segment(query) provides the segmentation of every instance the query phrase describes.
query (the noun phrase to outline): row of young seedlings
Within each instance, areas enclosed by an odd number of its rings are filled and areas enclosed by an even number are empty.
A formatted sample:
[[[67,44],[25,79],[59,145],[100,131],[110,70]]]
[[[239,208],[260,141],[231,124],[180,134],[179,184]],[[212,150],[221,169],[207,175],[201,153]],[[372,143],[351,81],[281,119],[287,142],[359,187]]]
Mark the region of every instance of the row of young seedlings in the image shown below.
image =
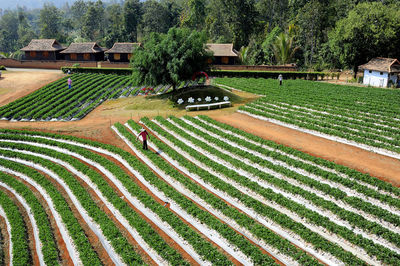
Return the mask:
[[[224,180],[227,183],[220,185],[221,192],[222,191],[228,191],[231,182]],[[215,175],[218,175],[216,176],[221,177],[221,175],[219,175],[214,172],[214,179],[209,179],[214,182],[213,186],[214,185],[215,186]],[[321,260],[324,261],[325,258],[322,256],[321,258],[321,254],[317,254],[316,256]],[[185,154],[185,157],[188,157],[191,158],[189,159],[194,161],[195,159],[188,154]],[[314,254],[317,252],[314,250],[306,250],[312,254]],[[283,228],[277,230],[275,229],[277,231],[282,235]],[[246,191],[246,188],[242,187],[238,189],[242,191]],[[210,167],[205,171],[213,172]],[[257,204],[254,200],[254,202],[252,202],[253,207],[254,206]],[[208,161],[203,158],[202,162],[206,161]],[[308,245],[306,244],[301,245],[307,247]],[[174,143],[174,145],[178,145],[180,144]],[[204,175],[200,176],[204,179]],[[202,163],[196,162],[197,164],[201,164]],[[273,224],[273,222],[270,221],[268,222]],[[272,226],[267,224],[268,227]],[[180,151],[181,154],[184,151]],[[275,225],[275,228],[279,227]],[[253,216],[256,218],[257,218],[257,216]],[[230,176],[232,175],[230,172]],[[293,241],[292,239],[289,240]],[[194,154],[193,152],[192,156]],[[218,186],[218,185],[216,186],[217,188]],[[224,184],[225,186],[225,187],[223,186]],[[226,168],[225,171],[227,170]]]
[[[93,90],[89,90],[84,94],[79,95],[81,96],[75,96],[77,100],[75,102],[75,106],[71,106],[70,111],[63,115],[63,119],[67,120],[72,118],[73,120],[77,120],[83,117],[82,114],[84,114],[86,110],[90,111],[96,107],[92,105],[100,100],[102,101],[106,99],[110,95],[112,91],[123,83],[126,83],[126,79],[122,77],[115,77],[105,81],[103,80],[100,86],[93,87]],[[103,97],[106,95],[107,97]]]
[[[190,132],[192,132],[193,129],[192,128]],[[197,148],[198,150],[198,147]]]
[[[182,263],[182,257],[179,261],[180,256],[161,239],[158,234],[154,232],[148,224],[137,216],[121,198],[117,196],[111,187],[104,180],[100,174],[74,159],[63,155],[68,151],[61,149],[62,153],[53,149],[49,149],[42,145],[37,144],[36,147],[23,147],[23,144],[17,144],[13,149],[23,149],[37,151],[31,156],[40,157],[43,153],[47,154],[47,159],[56,158],[68,163],[71,166],[63,165],[70,171],[74,173],[82,179],[91,187],[93,191],[97,191],[98,196],[102,199],[104,204],[109,208],[119,222],[123,224],[128,231],[137,238],[139,234],[134,234],[137,232],[128,224],[134,224],[136,229],[140,229],[140,233],[155,247],[164,252],[165,257]],[[105,248],[115,264],[141,264],[141,260],[122,236],[113,223],[107,217],[104,213],[97,212],[93,212],[93,209],[97,209],[97,206],[88,206],[89,198],[79,198],[80,202],[84,207],[79,208],[81,212],[86,212],[91,216],[84,220],[89,224],[92,219],[97,220],[91,224],[97,225],[94,223],[97,222],[98,226],[93,229],[96,233]],[[156,264],[165,264],[164,260],[154,255]],[[106,198],[113,197],[112,205]],[[145,244],[144,250],[152,250]],[[86,162],[93,165],[96,164],[92,161]],[[122,216],[128,216],[128,221]],[[118,253],[123,259],[118,259]],[[85,261],[84,265],[90,264]],[[124,214],[120,215],[120,210]],[[95,178],[97,180],[89,180]],[[111,242],[111,246],[107,242]],[[118,208],[113,207],[118,205]],[[107,239],[102,235],[104,234]],[[114,250],[110,247],[114,247]]]
[[[324,129],[325,128],[340,132],[343,132],[349,136],[358,137],[366,140],[365,141],[390,145],[395,147],[399,145],[399,141],[395,139],[393,133],[398,133],[399,129],[393,130],[388,130],[388,128],[378,131],[374,130],[373,127],[369,126],[365,122],[355,123],[355,121],[340,121],[343,120],[349,120],[345,118],[333,117],[330,115],[319,114],[318,116],[307,111],[305,112],[295,108],[283,107],[274,104],[274,105],[267,103],[253,103],[248,105],[248,107],[264,111],[269,114],[286,117],[307,124],[313,124],[317,127]],[[391,132],[384,133],[387,131],[393,131]]]
[[[212,127],[212,126],[194,118],[186,116],[183,120],[203,131],[206,131],[216,137],[222,137],[234,145],[239,145],[248,152],[250,151],[256,155],[252,160],[259,158],[268,160],[290,169],[290,168],[299,173],[303,172],[319,181],[330,185],[335,188],[325,192],[334,194],[341,199],[348,200],[348,194],[362,198],[366,203],[360,205],[360,203],[353,207],[364,209],[368,212],[372,211],[372,213],[382,219],[392,223],[396,226],[400,226],[399,212],[400,206],[400,197],[393,194],[389,195],[367,185],[358,183],[357,181],[349,179],[343,179],[343,177],[331,172],[327,171],[316,166],[305,162],[299,162],[297,158],[291,158],[278,152],[264,149],[237,137]],[[377,205],[387,210],[375,209]],[[393,190],[398,192],[397,188],[391,186]],[[397,216],[390,218],[392,214],[397,214]],[[369,202],[375,203],[373,207]],[[374,208],[374,210],[368,210],[368,208]],[[347,203],[352,204],[350,200]]]
[[[114,237],[116,241],[120,242],[120,249],[126,249],[126,252],[132,251],[126,244],[123,237],[118,232],[113,224],[103,212],[96,206],[94,201],[87,194],[88,192],[82,187],[78,183],[74,185],[68,184],[68,182],[78,182],[76,179],[72,180],[73,176],[65,169],[43,157],[38,153],[31,154],[25,151],[19,151],[18,153],[7,151],[1,151],[2,154],[7,153],[4,158],[11,161],[31,166],[44,172],[62,186],[65,191],[79,213],[85,223],[89,226],[90,230],[94,233],[108,255],[114,263],[121,263],[122,261],[108,242],[104,235],[108,238]],[[97,265],[101,264],[99,257],[94,251],[87,238],[77,222],[75,217],[70,215],[66,217],[58,210],[60,215],[63,217],[63,221],[68,227],[69,234],[63,238],[68,247],[69,240],[67,236],[72,236],[76,247],[80,252],[78,257],[72,248],[68,248],[69,256],[76,259],[80,260],[86,265],[93,263]],[[140,258],[133,252],[132,254],[123,254],[122,257],[136,257],[139,262]],[[19,145],[14,145],[13,149],[21,148],[23,148]],[[53,202],[59,206],[63,202]],[[64,210],[68,209],[64,205]],[[24,149],[31,149],[27,147]],[[61,232],[62,228],[59,227]],[[68,178],[71,180],[66,180]]]
[[[248,263],[261,264],[270,264],[275,262],[267,255],[263,254],[259,248],[245,239],[248,238],[254,243],[255,238],[247,234],[247,229],[243,230],[242,225],[245,224],[266,239],[273,238],[277,244],[286,247],[286,252],[292,254],[300,261],[307,262],[312,264],[318,263],[314,259],[308,256],[303,252],[279,238],[274,238],[274,234],[260,226],[251,219],[246,219],[247,217],[214,195],[206,192],[194,182],[178,171],[172,166],[161,158],[156,154],[151,152],[141,152],[140,144],[135,141],[135,136],[119,123],[113,126],[118,134],[123,138],[133,151],[142,157],[145,162],[164,179],[168,186],[162,186],[159,179],[152,182],[159,189],[161,188],[171,202],[171,206],[178,206],[189,213],[193,217],[199,218],[199,224],[204,223],[210,232],[215,231],[220,236],[219,239],[240,250],[244,255],[243,260]],[[277,253],[274,257],[289,264],[296,264],[296,262]],[[130,128],[134,128],[135,135],[139,132],[140,126],[131,121]],[[261,245],[263,250],[271,252],[262,242],[257,241],[257,244]],[[226,213],[229,213],[236,219],[226,218]]]
[[[63,78],[61,79],[45,86],[39,90],[24,97],[18,99],[4,106],[0,107],[0,116],[4,118],[1,119],[7,119],[4,117],[8,117],[12,115],[11,111],[15,110],[19,106],[25,105],[30,101],[36,97],[38,97],[48,93],[50,91],[51,91],[61,84],[66,82],[68,78]]]
[[[93,78],[87,82],[90,77],[78,76],[74,81],[74,86],[72,90],[66,89],[60,90],[60,87],[55,88],[55,90],[47,94],[46,98],[41,98],[37,97],[33,99],[36,102],[31,104],[29,107],[21,110],[21,121],[32,120],[40,120],[38,119],[46,120],[47,117],[52,117],[52,112],[53,114],[65,107],[65,102],[69,100],[75,93],[81,90],[80,86],[90,84],[101,78]]]
[[[272,244],[276,247],[282,248],[283,253],[289,253],[295,258],[300,260],[307,261],[307,256],[299,256],[302,252],[289,247],[292,246],[286,241],[284,241],[275,235],[275,234],[245,215],[238,215],[238,210],[234,208],[222,209],[217,210],[220,211],[224,211],[222,220],[230,220],[233,218],[234,220],[230,221],[231,224],[235,222],[240,226],[238,231],[245,232],[247,238],[248,237],[256,240],[254,241],[260,243],[264,241],[270,242],[273,238]],[[213,197],[208,193],[197,188],[194,191],[192,186],[191,189],[204,199],[209,200],[210,197],[215,198],[215,196]],[[211,210],[217,206],[207,206],[207,210]],[[156,145],[159,147],[163,145],[161,142]],[[167,149],[166,148],[166,153],[173,152]],[[218,197],[215,200],[216,202],[221,201]],[[180,162],[187,161],[184,157]],[[270,249],[268,247],[264,242],[264,246],[267,246],[266,250]],[[257,237],[263,240],[263,241],[257,240]],[[233,203],[228,201],[226,202],[236,205]],[[207,203],[213,203],[211,200]],[[203,171],[203,175],[207,174]],[[249,231],[253,231],[250,234]],[[258,235],[255,238],[254,235]],[[244,210],[243,208],[240,210]],[[161,154],[164,155],[164,153]]]
[[[210,254],[210,258],[212,258],[214,260],[213,263],[218,263],[225,264],[227,263],[222,261],[221,263],[221,260],[218,260],[218,257],[214,256],[216,255]],[[218,236],[216,239],[218,240]],[[199,228],[202,226],[200,225],[199,225],[200,227]],[[125,155],[124,158],[126,157]]]
[[[366,213],[360,212],[359,213],[364,216],[370,216],[371,213],[380,218],[374,220],[376,221],[374,222],[381,223],[381,215],[394,224],[385,223],[385,226],[389,229],[383,228],[383,233],[381,227],[375,228],[373,224],[369,223],[368,232],[372,232],[378,235],[384,235],[385,231],[390,234],[391,230],[396,233],[398,233],[398,226],[399,216],[382,209],[368,203],[363,202],[363,200],[374,201],[373,199],[362,197],[365,196],[361,194],[354,197],[346,197],[341,200],[353,206],[353,210],[357,210],[356,207],[362,206]],[[229,144],[236,146],[245,151],[255,153],[258,158],[263,160],[267,160],[275,164],[280,165],[292,170],[309,176],[316,179],[319,182],[326,182],[326,179],[322,179],[319,177],[328,174],[324,171],[319,171],[314,167],[306,165],[298,165],[301,167],[295,167],[291,166],[286,163],[292,161],[287,158],[282,158],[282,162],[273,158],[260,153],[246,146],[247,142],[243,141],[236,144],[228,140]],[[341,184],[328,181],[328,184],[335,189],[338,188],[343,189],[343,191],[351,194],[358,193],[341,186]],[[264,168],[254,160],[250,163],[254,163],[258,168]],[[358,225],[359,226],[364,224],[361,222],[357,224],[348,225],[348,228]],[[218,133],[217,137],[223,137],[229,140],[229,136],[224,136]],[[301,168],[307,168],[307,172],[304,172]],[[335,175],[330,175],[331,179],[335,178]],[[396,234],[391,239],[397,239]],[[375,190],[371,191],[380,196]],[[384,205],[382,206],[388,208],[391,206]],[[367,219],[375,219],[372,216]],[[361,186],[360,189],[364,189],[366,188]],[[315,174],[319,174],[321,176],[316,176]],[[344,205],[339,202],[338,205]],[[357,220],[356,216],[353,220]],[[318,186],[313,185],[313,188]],[[362,198],[360,200],[356,197]],[[366,190],[370,190],[368,187]],[[392,200],[396,202],[396,199]],[[379,202],[377,202],[379,206]]]
[[[293,81],[289,80],[284,83],[284,86],[278,86],[275,80],[268,79],[240,78],[226,78],[215,80],[219,83],[227,85],[236,88],[265,95],[266,99],[273,100],[292,101],[296,103],[303,101],[310,104],[325,104],[334,107],[348,108],[351,114],[360,112],[392,119],[399,120],[400,118],[398,111],[394,106],[396,105],[396,91],[390,91],[379,88],[363,88],[351,86],[340,86],[331,84],[310,82],[298,80]]]
[[[62,82],[66,82],[66,79],[61,79],[61,80],[54,82],[52,85],[48,85],[35,92],[28,95],[10,103],[0,108],[0,116],[1,116],[3,120],[8,120],[12,118],[16,113],[23,111],[28,108],[32,105],[32,102],[34,102],[36,98],[42,99],[46,98],[49,94],[52,94],[52,91],[56,89],[58,85]]]
[[[263,153],[264,152],[269,156],[274,158],[284,156],[295,160],[287,162],[292,163],[295,166],[301,166],[305,164],[295,164],[298,162],[306,163],[308,165],[316,167],[327,172],[332,173],[340,177],[337,181],[346,184],[348,181],[350,186],[358,189],[358,184],[363,185],[380,193],[376,194],[384,197],[385,194],[397,199],[400,199],[400,188],[396,187],[389,183],[371,176],[332,162],[327,160],[312,156],[306,153],[297,150],[262,138],[231,126],[214,120],[207,116],[201,115],[195,118],[206,124],[217,129],[217,132],[223,132],[225,137],[230,138],[229,135],[246,141],[246,143],[250,143],[256,146],[251,146],[255,151]],[[313,167],[309,169],[312,171]]]
[[[399,134],[399,128],[389,127],[386,125],[382,125],[375,123],[370,123],[366,121],[351,117],[340,115],[342,114],[331,114],[324,111],[318,111],[308,108],[301,107],[296,105],[290,105],[285,103],[275,102],[272,103],[270,102],[259,101],[254,103],[254,107],[260,106],[270,110],[275,109],[282,110],[284,114],[287,113],[291,113],[298,117],[305,117],[309,118],[313,120],[319,120],[328,119],[335,122],[335,126],[341,127],[350,133],[354,132],[358,132],[365,131],[369,134],[364,135],[366,137],[383,142],[387,140],[394,140],[395,138],[393,134]]]
[[[240,145],[227,141],[232,146],[229,150],[232,157],[239,156],[240,160],[248,160],[246,164],[255,165],[258,169],[274,170],[273,174],[277,175],[281,174],[291,176],[298,175],[295,179],[300,180],[301,176],[295,173],[299,173],[309,178],[305,178],[302,182],[310,187],[305,189],[313,189],[317,188],[326,194],[331,193],[331,196],[336,196],[335,199],[340,199],[353,207],[353,211],[360,207],[366,212],[360,213],[368,219],[351,214],[351,212],[344,216],[339,208],[334,209],[333,206],[327,206],[321,205],[326,209],[341,214],[341,218],[349,221],[352,226],[357,226],[362,228],[366,228],[367,232],[382,236],[395,245],[392,249],[396,250],[398,245],[398,230],[399,212],[397,208],[393,208],[386,204],[386,200],[391,200],[394,206],[398,205],[399,201],[390,197],[385,197],[386,199],[381,203],[356,191],[352,190],[350,185],[347,188],[336,182],[331,182],[335,175],[326,176],[329,178],[323,178],[327,173],[323,171],[316,171],[307,167],[308,172],[298,167],[294,168],[286,163],[287,158],[280,162],[264,155],[257,154],[257,156],[252,155],[254,152],[253,147],[245,147],[246,141],[239,141]],[[213,137],[207,137],[211,134],[205,129],[200,131],[184,123],[177,119],[174,120],[189,128],[190,132],[197,130],[197,137],[202,136],[206,136],[207,140],[217,147],[224,147],[222,142],[216,143],[221,137],[229,139],[228,135],[219,134]],[[395,226],[391,225],[386,228],[380,227],[381,217],[387,218],[390,222],[394,222]],[[328,190],[318,186],[318,182],[329,185]],[[333,201],[339,206],[346,209],[346,205]],[[378,217],[375,221],[369,214],[372,214]],[[380,195],[374,191],[369,192],[375,192],[378,199]],[[337,197],[341,192],[343,196]],[[285,171],[286,168],[292,171]],[[362,188],[365,191],[370,189]],[[258,163],[261,159],[263,163]],[[371,205],[369,202],[375,203]],[[372,224],[369,220],[373,220]]]
[[[37,120],[41,118],[45,115],[47,119],[47,113],[50,111],[54,111],[55,108],[59,108],[59,105],[68,100],[78,92],[82,90],[80,86],[85,85],[89,82],[89,85],[96,82],[100,83],[102,77],[88,76],[79,75],[77,78],[77,83],[72,90],[66,89],[65,88],[60,90],[63,84],[60,85],[53,88],[53,90],[46,92],[45,95],[38,95],[35,97],[31,97],[31,95],[35,95],[36,93],[26,96],[26,97],[31,99],[24,104],[12,109],[13,114],[11,115],[13,119],[17,119],[30,120],[30,119]],[[42,89],[38,90],[41,91]]]
[[[29,248],[28,241],[28,234],[22,214],[18,207],[9,196],[3,190],[8,191],[3,187],[1,187],[0,192],[0,216],[4,218],[8,237],[7,239],[3,239],[3,245],[8,241],[8,254],[1,254],[5,257],[8,256],[8,260],[2,261],[11,265],[28,265],[32,260]]]
[[[201,251],[202,256],[214,259],[215,263],[224,264],[224,265],[229,264],[225,257],[220,254],[213,248],[212,248],[210,243],[206,242],[198,235],[194,231],[188,227],[178,219],[172,215],[161,205],[157,203],[152,205],[151,200],[146,201],[146,205],[151,205],[152,208],[165,221],[171,224],[174,228],[168,228],[164,229],[166,233],[170,232],[177,231],[181,234],[184,241],[187,241],[195,246],[195,248]],[[166,253],[164,249],[165,254],[162,254],[169,260],[171,264],[177,264],[181,265],[186,263],[181,260],[183,259],[173,255],[173,252],[167,252]],[[145,194],[143,197],[146,197],[146,194],[138,187],[133,191],[134,186],[130,183],[131,194],[136,195]],[[156,248],[161,244],[155,241],[152,243]],[[129,176],[125,175],[125,180],[129,186]],[[117,172],[116,176],[123,177],[123,174]],[[198,262],[203,264],[204,261],[197,259]],[[127,198],[129,198],[129,195],[123,195]],[[183,242],[178,239],[177,243]],[[117,184],[119,188],[123,187]],[[142,234],[146,237],[148,235]]]
[[[45,120],[49,119],[56,120],[60,118],[68,120],[72,114],[76,113],[76,109],[79,109],[84,103],[85,99],[91,96],[94,92],[103,90],[108,88],[108,86],[116,82],[117,78],[116,77],[112,77],[104,81],[104,77],[100,77],[97,79],[95,79],[90,82],[84,84],[85,87],[81,87],[75,86],[72,91],[48,107],[42,110],[35,114],[36,119],[39,119],[41,117]]]
[[[349,106],[331,105],[329,103],[317,102],[311,102],[305,99],[285,99],[281,98],[272,100],[273,101],[266,99],[268,98],[264,98],[259,100],[262,102],[266,102],[277,103],[284,106],[296,108],[327,115],[331,115],[335,117],[341,117],[346,118],[353,121],[363,122],[367,124],[371,127],[379,130],[392,129],[399,129],[398,120],[391,117],[384,116],[367,112],[352,110]]]
[[[246,106],[240,107],[238,112],[248,115],[255,118],[298,130],[311,134],[336,141],[373,151],[377,153],[396,158],[400,158],[400,148],[392,145],[363,137],[361,137],[357,134],[351,134],[335,127],[332,121],[324,126],[326,127],[298,120],[290,115],[287,117],[275,113],[279,112],[274,110],[272,114],[263,107],[255,107],[250,105]],[[367,134],[360,134],[365,136]]]
[[[0,172],[0,188],[4,191],[6,191],[12,195],[12,197],[16,199],[24,210],[31,225],[33,233],[34,249],[33,254],[36,254],[38,260],[36,263],[53,265],[58,263],[59,258],[54,237],[50,223],[44,208],[29,187],[28,187],[21,182],[17,180],[12,176],[3,172]],[[29,258],[29,263],[33,263],[32,258],[28,255],[30,252],[26,250],[21,250],[21,259],[25,261]],[[23,246],[28,246],[28,239],[24,238],[24,240],[20,239],[18,241],[26,241]],[[17,260],[18,254],[13,252],[12,258]],[[15,235],[12,235],[11,240],[20,238]]]

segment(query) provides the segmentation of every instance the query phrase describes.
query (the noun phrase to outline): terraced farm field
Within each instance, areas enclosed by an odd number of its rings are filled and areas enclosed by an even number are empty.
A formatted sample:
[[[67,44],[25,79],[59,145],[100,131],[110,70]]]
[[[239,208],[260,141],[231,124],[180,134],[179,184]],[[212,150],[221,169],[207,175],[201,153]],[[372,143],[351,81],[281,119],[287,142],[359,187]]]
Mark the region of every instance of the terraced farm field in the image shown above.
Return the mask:
[[[81,119],[103,102],[108,99],[114,99],[122,97],[135,96],[142,92],[143,87],[134,86],[130,77],[125,76],[98,74],[74,74],[51,83],[32,93],[0,108],[0,119],[4,120],[21,121],[64,121],[77,120]],[[157,86],[156,92],[163,92],[168,90],[171,86]],[[68,90],[67,81],[68,77],[71,77],[73,86]]]
[[[203,116],[194,118],[186,116],[180,119],[174,117],[149,119],[143,118],[140,125],[131,120],[124,125],[117,123],[112,127],[116,135],[125,141],[131,152],[113,146],[71,136],[14,130],[0,130],[0,207],[2,243],[0,257],[6,263],[22,265],[31,264],[71,264],[98,265],[102,264],[135,265],[140,264],[207,265],[254,264],[261,265],[284,264],[288,265],[309,264],[379,264],[398,265],[400,261],[400,190],[380,180],[347,168],[265,140]],[[143,125],[150,131],[150,151],[143,151],[135,136]]]
[[[312,134],[359,147],[400,159],[400,90],[395,90],[378,88],[345,86],[299,80],[285,80],[283,86],[279,86],[277,80],[259,79],[218,78],[215,83],[265,96],[258,100],[239,109],[238,111],[257,118],[304,131]]]

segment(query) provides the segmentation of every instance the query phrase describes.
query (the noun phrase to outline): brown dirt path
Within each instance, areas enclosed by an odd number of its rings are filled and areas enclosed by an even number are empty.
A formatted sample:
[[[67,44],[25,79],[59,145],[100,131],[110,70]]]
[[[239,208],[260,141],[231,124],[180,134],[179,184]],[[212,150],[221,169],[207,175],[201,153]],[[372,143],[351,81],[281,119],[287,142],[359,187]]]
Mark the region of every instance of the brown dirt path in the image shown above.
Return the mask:
[[[10,265],[10,259],[11,259],[9,255],[10,248],[9,235],[7,229],[6,219],[0,216],[0,235],[1,233],[0,248],[1,248],[3,253],[3,257],[2,257],[4,265]]]
[[[0,80],[0,106],[7,104],[32,92],[51,82],[57,80],[65,75],[60,72],[38,71],[31,72],[29,71],[3,71]]]
[[[329,140],[274,124],[269,122],[259,120],[243,114],[235,113],[231,115],[209,116],[218,121],[225,123],[263,138],[269,140],[291,147],[309,154],[315,156],[355,169],[361,172],[370,174],[394,185],[400,188],[400,160],[370,152],[359,148]]]

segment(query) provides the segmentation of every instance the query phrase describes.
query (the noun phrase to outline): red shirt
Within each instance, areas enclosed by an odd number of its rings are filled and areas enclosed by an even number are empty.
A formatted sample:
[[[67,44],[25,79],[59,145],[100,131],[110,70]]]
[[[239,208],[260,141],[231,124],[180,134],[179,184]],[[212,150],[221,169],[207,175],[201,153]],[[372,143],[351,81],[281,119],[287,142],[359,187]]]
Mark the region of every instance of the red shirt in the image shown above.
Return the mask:
[[[140,133],[139,136],[141,136],[144,142],[145,139],[146,141],[147,139],[147,135],[148,135],[147,131],[144,131]]]

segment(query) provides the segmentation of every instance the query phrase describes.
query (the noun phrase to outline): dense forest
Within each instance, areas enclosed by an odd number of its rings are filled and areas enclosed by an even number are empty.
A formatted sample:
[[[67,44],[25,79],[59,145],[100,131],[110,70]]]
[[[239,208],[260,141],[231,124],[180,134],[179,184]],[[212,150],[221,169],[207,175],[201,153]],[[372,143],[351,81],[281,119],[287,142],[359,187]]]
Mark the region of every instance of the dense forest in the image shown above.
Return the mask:
[[[158,0],[131,0],[106,2],[78,0],[71,5],[67,4],[60,8],[48,3],[39,9],[19,8],[15,10],[0,10],[0,51],[17,58],[21,56],[19,49],[26,45],[34,38],[54,38],[66,45],[72,42],[97,41],[100,45],[110,48],[114,42],[144,42],[151,32],[166,33],[171,27],[182,27],[205,32],[209,41],[220,43],[233,42],[235,49],[239,51],[242,63],[251,65],[296,63],[300,68],[316,70],[338,68],[354,68],[376,56],[400,58],[400,1],[394,0],[371,1],[365,0]]]

